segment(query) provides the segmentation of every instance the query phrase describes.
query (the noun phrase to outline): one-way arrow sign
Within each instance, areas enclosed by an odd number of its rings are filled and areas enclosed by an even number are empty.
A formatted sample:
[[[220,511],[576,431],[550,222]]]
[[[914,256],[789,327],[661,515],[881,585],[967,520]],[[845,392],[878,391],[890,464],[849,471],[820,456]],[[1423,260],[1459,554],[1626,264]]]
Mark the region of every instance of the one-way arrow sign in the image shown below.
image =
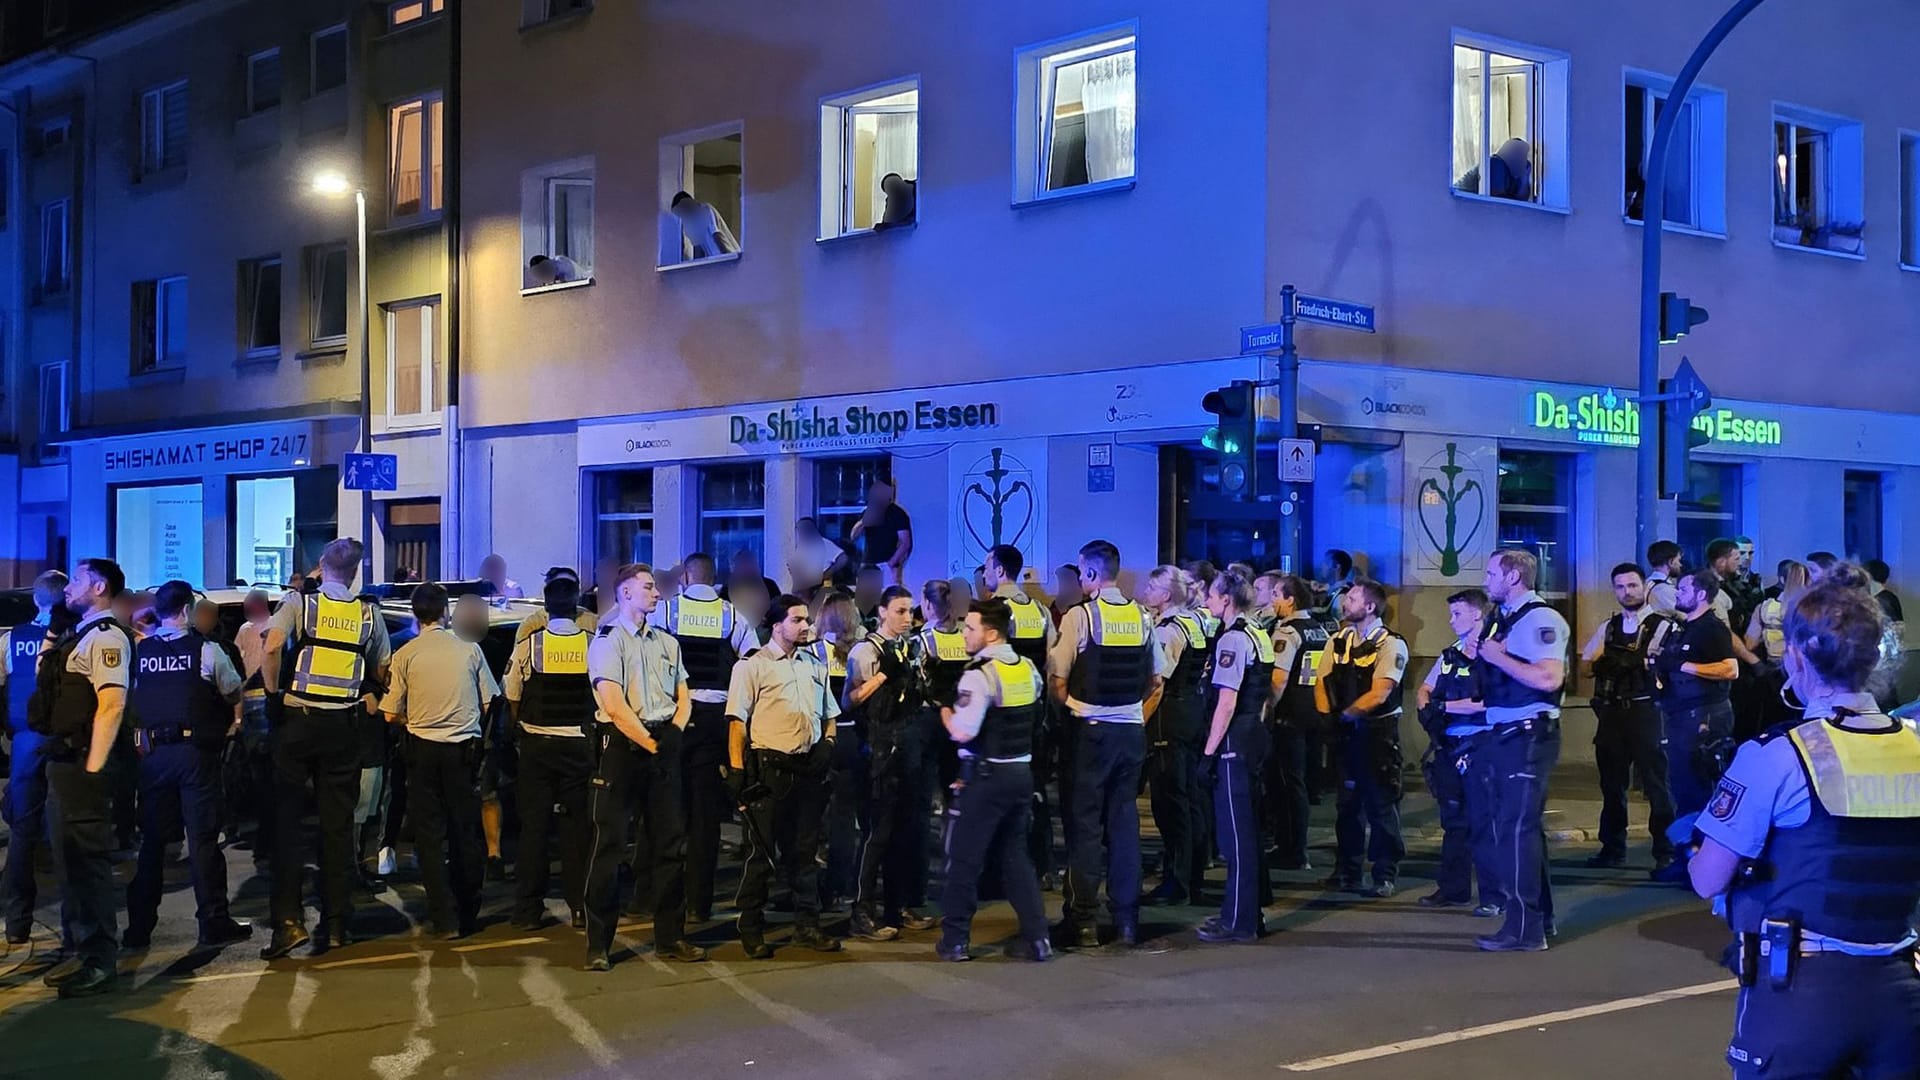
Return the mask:
[[[1282,439],[1279,452],[1281,481],[1289,483],[1313,483],[1315,474],[1315,446],[1311,439]]]

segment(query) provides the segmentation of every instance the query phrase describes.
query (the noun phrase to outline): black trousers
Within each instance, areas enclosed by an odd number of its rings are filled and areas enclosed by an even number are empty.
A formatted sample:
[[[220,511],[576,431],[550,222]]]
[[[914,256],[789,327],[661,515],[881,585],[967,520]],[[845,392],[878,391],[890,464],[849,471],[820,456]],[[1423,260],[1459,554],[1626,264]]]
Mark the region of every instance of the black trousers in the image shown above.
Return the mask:
[[[10,831],[4,868],[0,873],[0,914],[4,915],[6,933],[17,937],[29,933],[37,903],[36,856],[43,851],[50,855],[47,816],[48,788],[46,770],[45,737],[31,732],[13,731],[8,785],[0,805]]]
[[[202,928],[229,917],[226,863],[217,841],[220,823],[220,751],[184,742],[156,746],[140,760],[138,781],[141,815],[141,839],[135,875],[127,888],[128,930],[150,935],[156,924],[162,891],[167,838],[176,830],[183,830],[191,863],[197,918]]]
[[[866,742],[857,725],[849,723],[838,725],[830,747],[830,795],[826,812],[825,841],[827,851],[825,873],[821,883],[824,894],[834,897],[853,897],[858,890],[860,861],[864,838],[871,825],[871,792]]]
[[[1001,882],[1018,918],[1020,936],[1030,942],[1047,938],[1048,924],[1037,875],[1022,842],[1028,830],[1033,779],[1029,765],[1023,763],[995,764],[979,761],[960,792],[950,815],[945,841],[946,868],[941,899],[943,941],[950,944],[966,943],[978,904],[979,883],[989,852],[998,852]]]
[[[1296,722],[1274,726],[1272,748],[1264,769],[1264,787],[1270,830],[1274,843],[1278,865],[1295,868],[1308,862],[1309,795],[1308,786],[1308,744],[1305,726]]]
[[[69,943],[82,960],[112,972],[118,960],[117,896],[110,859],[115,844],[114,791],[117,783],[112,764],[98,774],[85,772],[84,756],[70,761],[51,761],[45,766],[49,792],[47,812],[56,877],[62,890],[62,920]]]
[[[306,785],[312,785],[319,822],[319,860],[323,912],[328,921],[343,921],[351,915],[354,860],[353,824],[360,774],[358,747],[347,709],[313,710],[289,705],[270,739],[276,789],[276,817],[272,866],[273,891],[270,914],[275,924],[305,923],[302,884],[304,865],[302,821],[306,802]]]
[[[901,898],[903,907],[917,908],[926,903],[929,893],[931,843],[930,814],[934,795],[952,781],[957,760],[956,748],[946,734],[937,707],[918,712],[908,723],[908,782],[903,791],[899,827],[903,832],[899,847],[903,891]]]
[[[1375,883],[1394,881],[1405,850],[1399,808],[1402,791],[1403,760],[1399,737],[1399,715],[1341,724],[1340,760],[1341,781],[1336,810],[1337,871],[1344,880],[1358,883],[1364,863],[1370,864]]]
[[[721,766],[727,761],[729,724],[723,703],[693,701],[690,724],[682,736],[682,777],[687,846],[685,884],[687,908],[705,915],[711,911],[714,899],[714,881],[719,858],[720,828],[730,813],[730,804],[721,775]]]
[[[1124,723],[1092,723],[1078,720],[1070,808],[1068,918],[1078,925],[1091,925],[1096,919],[1096,899],[1103,876],[1106,882],[1109,908],[1117,924],[1134,924],[1137,920],[1142,872],[1137,797],[1145,750],[1144,725]]]
[[[521,732],[519,736],[519,787],[521,820],[520,847],[517,861],[514,918],[529,921],[543,914],[551,874],[550,833],[558,822],[562,893],[571,911],[583,911],[590,832],[587,789],[594,771],[589,739]]]
[[[870,786],[869,829],[860,854],[856,904],[877,918],[893,915],[907,904],[910,835],[911,793],[918,764],[915,748],[918,741],[910,730],[913,718],[909,717],[896,723],[869,729],[868,777]]]
[[[1211,816],[1211,805],[1202,805],[1198,771],[1201,746],[1193,742],[1194,716],[1203,704],[1196,699],[1171,694],[1163,698],[1155,716],[1146,724],[1147,749],[1142,771],[1150,798],[1150,808],[1162,845],[1162,889],[1191,896],[1199,889],[1208,860],[1203,819]]]
[[[739,913],[739,930],[743,935],[758,936],[765,932],[768,897],[775,876],[790,882],[798,927],[818,927],[820,908],[819,864],[817,860],[829,798],[832,745],[824,739],[807,751],[792,755],[763,750],[752,751],[752,766],[759,784],[764,785],[767,794],[744,809],[748,850],[735,903]]]
[[[1470,773],[1481,772],[1485,779],[1472,783],[1469,798],[1482,789],[1490,791],[1493,802],[1488,830],[1477,859],[1495,872],[1506,915],[1501,935],[1530,944],[1543,942],[1554,914],[1543,822],[1548,782],[1561,750],[1558,718],[1541,718],[1521,724],[1509,724],[1473,738]]]
[[[1629,790],[1636,774],[1649,806],[1652,853],[1656,859],[1671,858],[1674,845],[1666,833],[1676,814],[1669,782],[1669,763],[1662,743],[1663,735],[1661,713],[1651,699],[1606,706],[1595,704],[1597,728],[1593,744],[1603,803],[1600,824],[1601,853],[1622,856],[1627,848]]]
[[[671,947],[684,937],[685,897],[684,891],[685,841],[680,774],[680,732],[669,722],[647,726],[660,751],[656,754],[642,749],[609,724],[599,724],[597,765],[589,786],[589,811],[592,833],[585,891],[588,956],[610,953],[619,915],[618,867],[636,811],[644,813],[644,838],[650,869],[648,875],[656,948]]]
[[[1475,854],[1473,840],[1475,815],[1481,809],[1471,805],[1474,795],[1462,766],[1470,767],[1474,741],[1467,737],[1452,737],[1442,734],[1432,744],[1422,765],[1429,792],[1434,799],[1443,833],[1439,864],[1436,876],[1436,893],[1447,900],[1470,903],[1475,895]],[[1479,895],[1482,903],[1499,903],[1491,874],[1483,872],[1479,877]]]
[[[1872,1080],[1898,1080],[1920,1075],[1920,984],[1910,952],[1894,956],[1860,958],[1831,952],[1800,957],[1789,987],[1775,989],[1763,970],[1756,986],[1741,989],[1735,1011],[1736,1021],[1727,1056],[1735,1080],[1825,1080],[1842,1075]]]
[[[478,737],[454,743],[432,741],[409,734],[404,747],[408,762],[409,805],[413,818],[416,851],[432,929],[437,931],[472,930],[477,919],[485,864],[485,849],[481,829],[478,781],[482,743]]]

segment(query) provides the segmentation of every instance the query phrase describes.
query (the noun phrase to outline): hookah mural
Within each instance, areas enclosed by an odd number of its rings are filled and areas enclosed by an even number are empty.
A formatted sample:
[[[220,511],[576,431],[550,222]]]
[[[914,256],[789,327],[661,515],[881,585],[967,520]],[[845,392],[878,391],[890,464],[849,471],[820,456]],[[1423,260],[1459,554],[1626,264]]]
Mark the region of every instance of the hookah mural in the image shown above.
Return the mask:
[[[1498,462],[1495,443],[1409,435],[1406,458],[1412,464],[1408,476],[1408,534],[1414,541],[1413,580],[1425,584],[1452,584],[1483,569],[1486,550],[1491,544],[1492,527],[1488,517],[1497,505],[1496,492],[1489,488]]]
[[[948,573],[966,576],[983,563],[990,548],[1003,543],[1019,548],[1029,565],[1045,566],[1046,439],[1035,439],[996,444],[982,451],[957,445],[949,454],[950,529]]]

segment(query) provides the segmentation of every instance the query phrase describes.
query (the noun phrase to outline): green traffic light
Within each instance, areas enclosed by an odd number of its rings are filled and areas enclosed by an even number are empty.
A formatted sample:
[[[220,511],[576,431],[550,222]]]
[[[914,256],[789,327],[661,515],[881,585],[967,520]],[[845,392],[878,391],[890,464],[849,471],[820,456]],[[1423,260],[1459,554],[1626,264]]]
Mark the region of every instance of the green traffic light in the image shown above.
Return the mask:
[[[1220,429],[1216,426],[1207,429],[1202,438],[1202,445],[1212,450],[1219,450],[1221,443]]]

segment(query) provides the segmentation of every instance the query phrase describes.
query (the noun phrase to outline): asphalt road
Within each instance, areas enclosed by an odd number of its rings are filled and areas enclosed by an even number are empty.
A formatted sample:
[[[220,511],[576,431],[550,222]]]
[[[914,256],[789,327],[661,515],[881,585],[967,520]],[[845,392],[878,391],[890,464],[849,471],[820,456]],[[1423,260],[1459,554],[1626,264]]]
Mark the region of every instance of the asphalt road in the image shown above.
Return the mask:
[[[714,961],[700,966],[669,965],[650,957],[645,924],[628,924],[621,938],[638,952],[606,975],[581,972],[581,936],[561,926],[530,936],[498,921],[505,899],[490,885],[487,929],[464,942],[428,942],[413,931],[421,896],[409,877],[360,908],[359,922],[387,934],[323,955],[263,963],[249,945],[213,957],[189,956],[192,898],[179,864],[151,952],[129,956],[117,991],[99,998],[59,1002],[38,983],[53,950],[54,910],[43,907],[34,942],[0,957],[0,1076],[201,1077],[655,1076],[702,1077],[1195,1077],[1308,1074],[1339,1080],[1475,1076],[1660,1080],[1718,1076],[1734,1001],[1727,973],[1714,962],[1725,933],[1691,895],[1645,883],[1644,873],[1584,869],[1592,845],[1573,840],[1554,849],[1560,935],[1547,954],[1481,955],[1471,943],[1489,924],[1458,911],[1429,912],[1414,905],[1432,869],[1431,807],[1416,793],[1407,800],[1414,847],[1398,897],[1385,901],[1323,895],[1310,873],[1281,874],[1268,937],[1251,946],[1205,946],[1190,931],[1209,912],[1195,907],[1151,910],[1151,945],[1129,954],[1102,949],[1032,966],[990,955],[961,966],[935,960],[932,932],[825,956],[784,950],[771,962],[747,962],[726,920],[697,932]],[[229,853],[242,916],[264,916],[265,885],[243,853]],[[1013,934],[1011,910],[993,903],[975,925],[977,954]],[[1554,815],[1570,838],[1596,807],[1577,791]]]

